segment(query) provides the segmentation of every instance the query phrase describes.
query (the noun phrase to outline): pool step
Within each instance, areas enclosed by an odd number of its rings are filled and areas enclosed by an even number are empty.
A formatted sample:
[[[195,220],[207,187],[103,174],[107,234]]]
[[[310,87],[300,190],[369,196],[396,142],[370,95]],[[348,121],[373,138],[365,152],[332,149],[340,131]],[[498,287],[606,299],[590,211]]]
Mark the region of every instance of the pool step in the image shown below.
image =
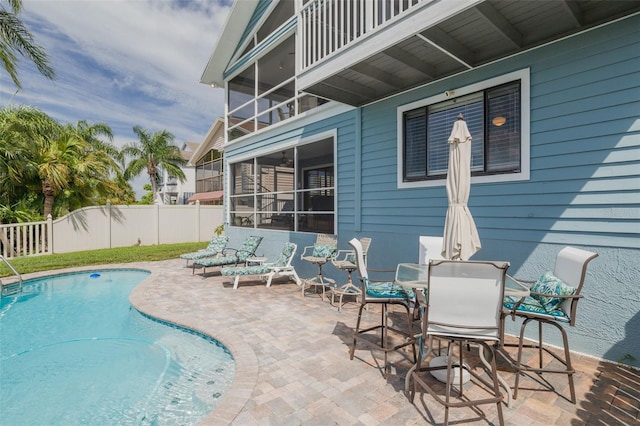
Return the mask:
[[[10,278],[12,281],[8,283],[3,283],[0,279],[0,284],[1,290],[0,295],[4,297],[5,296],[9,296],[17,294],[22,291],[22,278],[19,273],[3,255],[0,255],[0,260],[2,260],[13,273],[14,277]]]
[[[21,293],[22,291],[22,283],[19,281],[14,282],[6,284],[0,281],[0,285],[2,286],[2,295],[3,297],[10,296]]]

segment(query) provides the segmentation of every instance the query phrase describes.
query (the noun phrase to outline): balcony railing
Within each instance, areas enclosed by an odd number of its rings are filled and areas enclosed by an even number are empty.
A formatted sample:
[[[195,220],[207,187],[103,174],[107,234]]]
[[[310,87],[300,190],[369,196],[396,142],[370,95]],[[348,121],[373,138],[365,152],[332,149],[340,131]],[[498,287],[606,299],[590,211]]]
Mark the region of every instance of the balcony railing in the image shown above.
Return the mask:
[[[299,23],[299,30],[301,45],[299,50],[302,54],[301,66],[303,70],[311,66],[360,39],[369,33],[386,24],[421,4],[428,3],[435,0],[312,0],[302,8]]]

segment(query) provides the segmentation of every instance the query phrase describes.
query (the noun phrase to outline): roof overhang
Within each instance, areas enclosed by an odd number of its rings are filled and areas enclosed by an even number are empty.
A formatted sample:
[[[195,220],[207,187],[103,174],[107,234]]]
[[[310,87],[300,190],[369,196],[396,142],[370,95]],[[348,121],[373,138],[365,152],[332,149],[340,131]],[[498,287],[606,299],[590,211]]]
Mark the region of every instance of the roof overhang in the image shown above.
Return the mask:
[[[458,1],[434,1],[419,3],[412,12],[395,18],[312,64],[298,75],[298,88],[307,93],[355,106],[363,106],[400,93],[542,46],[640,12],[640,0],[618,0],[569,0],[542,1],[534,0],[462,0]]]
[[[236,0],[227,18],[227,20],[220,34],[214,50],[210,58],[200,79],[201,83],[209,85],[213,87],[224,87],[223,73],[229,64],[254,11],[260,0]]]

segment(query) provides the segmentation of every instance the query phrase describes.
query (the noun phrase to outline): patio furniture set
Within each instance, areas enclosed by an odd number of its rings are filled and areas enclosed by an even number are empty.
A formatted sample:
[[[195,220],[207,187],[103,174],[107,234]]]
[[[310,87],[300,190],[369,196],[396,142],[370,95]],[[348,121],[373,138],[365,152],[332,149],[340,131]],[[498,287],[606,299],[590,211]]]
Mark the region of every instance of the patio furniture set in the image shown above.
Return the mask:
[[[508,275],[509,262],[457,260],[443,259],[441,253],[442,237],[421,237],[420,263],[400,263],[394,271],[369,269],[366,260],[371,238],[349,240],[352,250],[337,250],[337,237],[320,233],[315,244],[304,248],[301,258],[318,266],[317,276],[301,280],[291,265],[297,246],[286,242],[276,262],[266,263],[264,258],[255,258],[255,251],[263,238],[250,236],[239,250],[225,248],[227,241],[222,236],[203,251],[180,256],[193,262],[193,268],[234,264],[221,269],[221,275],[235,276],[234,289],[238,286],[239,276],[256,275],[266,279],[268,288],[274,275],[290,276],[302,289],[302,294],[311,287],[321,291],[321,299],[331,296],[332,305],[339,298],[338,309],[342,308],[344,295],[353,296],[360,303],[349,358],[354,358],[358,342],[373,343],[363,335],[373,332],[380,333],[379,344],[374,345],[384,353],[383,376],[389,367],[387,354],[410,346],[414,365],[406,374],[405,391],[413,403],[416,393],[424,390],[445,407],[444,425],[449,422],[449,408],[496,404],[500,425],[504,424],[502,402],[511,407],[511,400],[517,398],[521,376],[560,374],[568,376],[571,403],[576,404],[576,400],[568,337],[562,325],[575,326],[577,305],[580,300],[588,263],[599,255],[572,247],[564,247],[557,255],[554,270],[546,272],[536,281],[521,280]],[[542,344],[543,326],[551,326],[560,332],[563,342],[563,355],[558,354]],[[517,344],[506,344],[504,337],[505,321],[509,318],[523,320]],[[510,387],[499,374],[496,361],[500,356],[517,372],[514,385]],[[349,276],[343,286],[323,275],[322,267],[330,262]],[[380,306],[380,321],[361,329],[363,310],[374,304]],[[489,394],[483,398],[471,400],[464,394],[468,380]],[[391,306],[400,307],[407,322],[403,325],[389,322],[389,311]],[[526,327],[532,323],[538,323],[538,340],[530,343],[525,336]],[[522,360],[526,350],[533,350],[537,355],[537,365]],[[381,280],[374,279],[370,273],[396,273],[392,278]],[[353,284],[352,272],[358,270],[360,285]],[[517,346],[515,357],[504,349],[509,346]],[[467,363],[464,358],[480,359],[479,363]],[[551,356],[554,362],[543,361],[544,354]]]

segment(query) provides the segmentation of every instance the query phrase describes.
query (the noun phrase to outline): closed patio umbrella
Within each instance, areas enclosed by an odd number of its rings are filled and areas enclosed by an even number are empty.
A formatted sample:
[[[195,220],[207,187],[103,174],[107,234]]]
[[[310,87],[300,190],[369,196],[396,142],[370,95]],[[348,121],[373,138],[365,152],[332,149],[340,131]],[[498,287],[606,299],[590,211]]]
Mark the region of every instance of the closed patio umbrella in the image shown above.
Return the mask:
[[[442,255],[447,259],[467,260],[481,248],[479,236],[472,216],[467,206],[470,191],[471,169],[471,135],[461,113],[453,126],[451,134],[448,140],[450,147],[449,160],[446,186],[449,204],[446,215]]]

